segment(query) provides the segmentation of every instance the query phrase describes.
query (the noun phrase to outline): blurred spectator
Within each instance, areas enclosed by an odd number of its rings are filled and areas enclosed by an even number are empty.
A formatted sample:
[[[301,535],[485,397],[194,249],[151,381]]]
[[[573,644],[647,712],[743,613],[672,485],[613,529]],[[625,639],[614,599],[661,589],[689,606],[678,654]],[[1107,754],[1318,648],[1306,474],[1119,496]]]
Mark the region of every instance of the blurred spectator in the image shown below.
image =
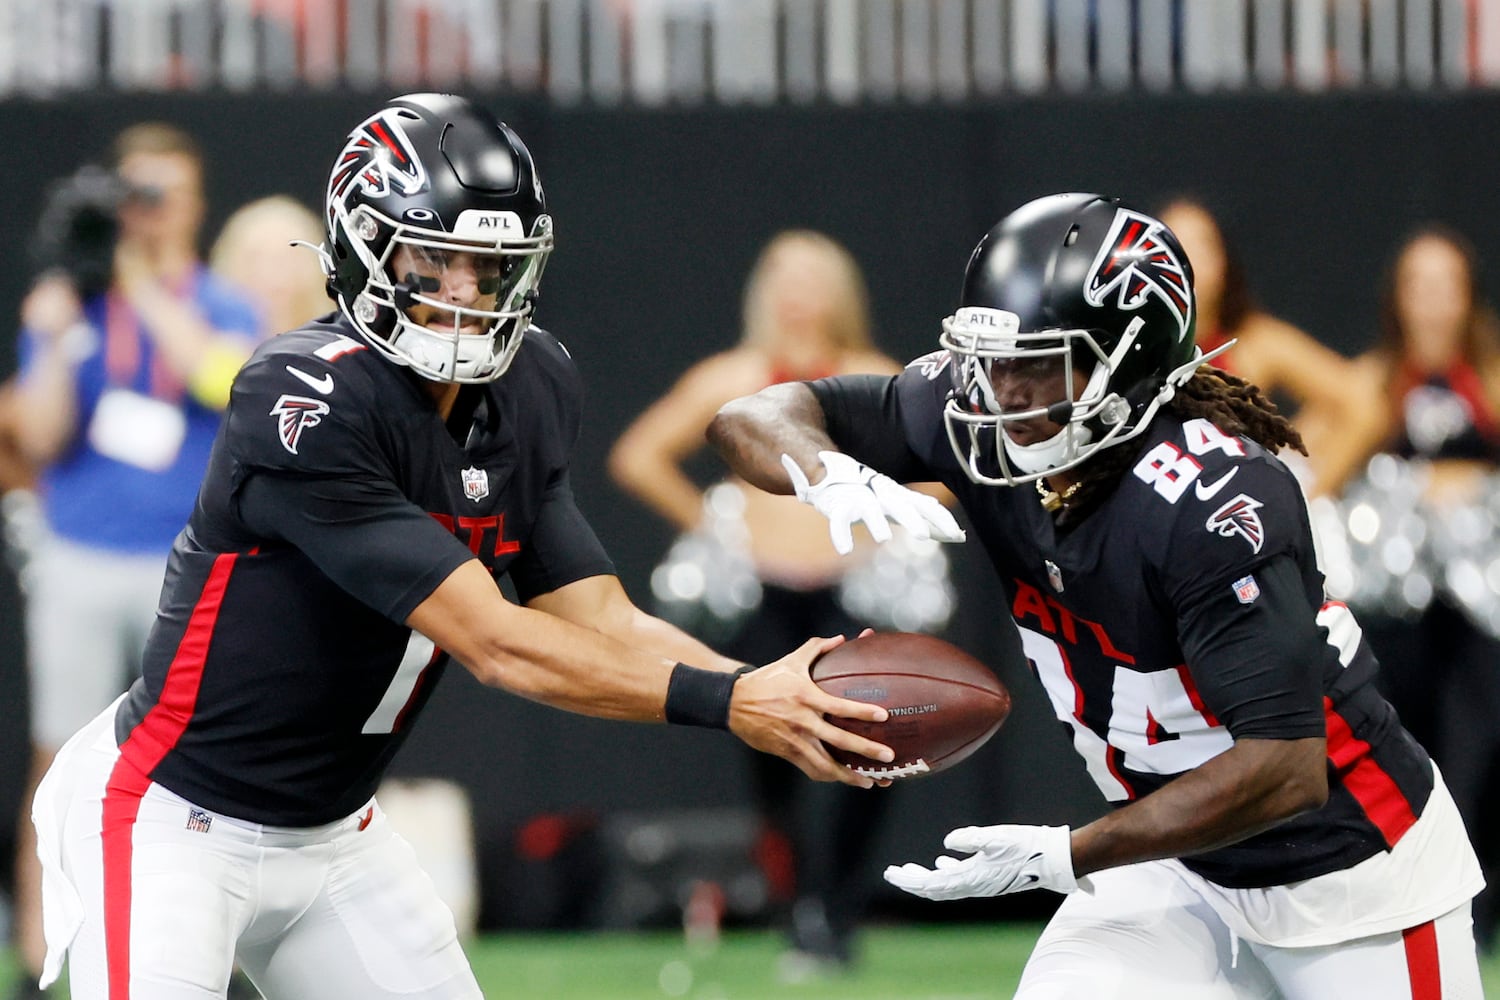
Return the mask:
[[[1431,535],[1485,499],[1500,465],[1500,332],[1495,315],[1480,286],[1477,256],[1468,239],[1444,226],[1427,226],[1402,243],[1383,286],[1377,345],[1357,361],[1364,384],[1384,403],[1383,420],[1374,433],[1355,438],[1358,459],[1385,451],[1415,462],[1423,488],[1418,511]],[[1361,616],[1382,665],[1382,683],[1409,730],[1430,749],[1441,768],[1467,824],[1490,886],[1474,900],[1475,936],[1482,950],[1495,946],[1499,831],[1493,815],[1500,789],[1500,641],[1467,616],[1449,588],[1440,586],[1418,617]]]
[[[284,195],[272,195],[249,203],[236,210],[225,223],[209,252],[209,266],[215,273],[249,296],[260,315],[262,336],[272,336],[294,329],[333,309],[316,253],[305,246],[292,245],[297,241],[317,247],[322,242],[324,225],[315,213],[294,198]]]
[[[29,490],[35,485],[36,469],[21,450],[18,431],[20,391],[17,378],[13,377],[0,384],[0,498],[15,490]]]
[[[42,218],[62,232],[38,234],[61,250],[22,302],[21,376],[17,390],[16,435],[23,454],[41,468],[39,483],[47,530],[27,571],[27,591],[34,786],[64,740],[123,691],[137,670],[172,541],[188,519],[233,375],[252,349],[258,327],[252,308],[199,262],[197,240],[204,212],[202,158],[193,139],[172,125],[150,122],[127,127],[114,142],[109,174],[99,172],[83,195],[76,179],[60,187]],[[36,982],[42,962],[39,879],[32,824],[23,816],[18,837],[16,934],[25,987]],[[98,252],[102,261],[97,290],[78,256]],[[118,188],[114,198],[99,198],[101,176]],[[114,214],[83,227],[78,219],[103,209]]]
[[[725,653],[748,662],[764,662],[766,652],[804,635],[855,635],[870,622],[855,620],[839,603],[839,583],[850,570],[869,557],[867,536],[853,557],[840,557],[831,544],[825,518],[794,498],[763,493],[734,478],[705,492],[684,470],[683,463],[707,444],[703,433],[720,405],[775,383],[850,373],[895,373],[901,366],[872,345],[867,290],[857,264],[844,248],[820,232],[781,232],[764,248],[748,280],[743,299],[743,331],[739,345],[695,363],[621,435],[609,458],[610,475],[625,489],[687,536],[712,534],[718,543],[704,546],[720,562],[697,567],[711,586],[729,576],[737,557],[754,580],[729,621],[714,621],[710,613],[685,625],[700,632],[716,630]],[[851,936],[869,878],[867,853],[891,794],[847,788],[813,789],[780,761],[751,759],[756,794],[764,823],[759,859],[781,904],[791,897],[791,950],[783,971],[792,979],[817,970],[824,962],[840,968],[852,961]]]
[[[1184,196],[1170,201],[1158,215],[1178,238],[1192,263],[1197,301],[1198,344],[1206,353],[1234,339],[1236,345],[1211,363],[1248,380],[1282,403],[1289,401],[1297,408],[1293,419],[1308,448],[1307,470],[1296,469],[1310,497],[1335,493],[1364,458],[1359,452],[1360,428],[1372,428],[1379,420],[1378,411],[1351,375],[1351,362],[1298,328],[1269,314],[1256,302],[1250,290],[1242,260],[1217,219],[1201,202]]]

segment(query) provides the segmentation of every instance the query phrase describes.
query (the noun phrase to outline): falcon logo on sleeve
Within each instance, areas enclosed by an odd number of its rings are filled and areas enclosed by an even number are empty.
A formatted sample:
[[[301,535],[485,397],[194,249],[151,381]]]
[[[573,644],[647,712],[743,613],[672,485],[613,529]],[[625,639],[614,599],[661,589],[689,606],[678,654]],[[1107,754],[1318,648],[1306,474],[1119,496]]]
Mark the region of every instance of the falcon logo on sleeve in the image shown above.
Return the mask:
[[[330,412],[330,406],[324,401],[307,397],[282,394],[269,413],[278,418],[278,432],[282,445],[291,454],[297,454],[299,442],[304,430],[319,424],[322,416]]]
[[[1264,504],[1241,492],[1217,509],[1206,521],[1205,528],[1227,538],[1239,534],[1250,544],[1255,554],[1261,551],[1265,538],[1263,523],[1257,511]]]
[[[1084,298],[1092,306],[1102,306],[1111,293],[1118,289],[1118,307],[1124,310],[1139,309],[1152,294],[1165,302],[1177,321],[1179,342],[1187,336],[1192,320],[1192,298],[1186,268],[1168,243],[1157,237],[1164,227],[1156,220],[1123,208],[1117,210],[1108,235],[1101,246],[1084,283]]]

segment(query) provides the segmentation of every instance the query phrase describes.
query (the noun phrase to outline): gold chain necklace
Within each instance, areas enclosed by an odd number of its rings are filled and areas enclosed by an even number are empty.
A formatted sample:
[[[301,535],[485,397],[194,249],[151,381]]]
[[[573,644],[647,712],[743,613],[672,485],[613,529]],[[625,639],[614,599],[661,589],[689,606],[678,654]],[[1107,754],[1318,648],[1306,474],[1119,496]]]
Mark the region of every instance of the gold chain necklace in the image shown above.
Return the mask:
[[[1073,483],[1060,493],[1053,491],[1045,485],[1045,479],[1039,478],[1035,481],[1036,489],[1041,499],[1041,504],[1046,512],[1053,513],[1064,507],[1082,485],[1081,481]]]

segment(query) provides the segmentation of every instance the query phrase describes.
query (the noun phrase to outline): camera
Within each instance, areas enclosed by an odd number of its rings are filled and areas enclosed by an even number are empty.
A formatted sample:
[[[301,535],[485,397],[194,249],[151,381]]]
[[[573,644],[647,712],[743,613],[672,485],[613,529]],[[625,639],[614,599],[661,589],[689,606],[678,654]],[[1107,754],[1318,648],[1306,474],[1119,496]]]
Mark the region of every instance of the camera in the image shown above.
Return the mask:
[[[32,255],[39,270],[61,272],[72,282],[81,296],[87,298],[107,291],[111,282],[115,247],[119,234],[118,211],[126,203],[157,204],[162,195],[157,189],[132,186],[115,172],[90,163],[53,185],[45,201],[32,244]]]

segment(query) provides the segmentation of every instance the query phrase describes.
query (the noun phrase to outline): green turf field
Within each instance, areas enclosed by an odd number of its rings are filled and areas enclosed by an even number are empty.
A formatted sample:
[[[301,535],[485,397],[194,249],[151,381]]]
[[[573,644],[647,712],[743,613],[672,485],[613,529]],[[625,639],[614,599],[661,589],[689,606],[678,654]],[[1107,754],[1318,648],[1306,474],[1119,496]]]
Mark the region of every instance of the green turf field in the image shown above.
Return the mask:
[[[570,934],[489,936],[471,944],[468,950],[488,1000],[758,1000],[764,998],[835,1000],[997,1000],[1011,996],[1022,965],[1039,928],[1023,924],[983,925],[964,924],[870,929],[862,938],[863,960],[854,972],[797,984],[781,983],[776,972],[782,939],[766,931],[729,931],[715,949],[695,954],[687,948],[680,934]],[[1484,966],[1486,995],[1500,998],[1500,959],[1489,959]],[[14,971],[9,960],[0,963],[0,983],[9,983]]]
[[[780,982],[777,970],[783,940],[776,934],[758,931],[730,932],[713,951],[695,956],[678,935],[634,935],[492,938],[470,952],[487,998],[608,998],[661,1000],[668,997],[734,1000],[768,997],[877,1000],[986,1000],[1010,997],[1038,928],[1031,926],[964,926],[867,930],[861,941],[862,960],[852,973],[791,985]]]

